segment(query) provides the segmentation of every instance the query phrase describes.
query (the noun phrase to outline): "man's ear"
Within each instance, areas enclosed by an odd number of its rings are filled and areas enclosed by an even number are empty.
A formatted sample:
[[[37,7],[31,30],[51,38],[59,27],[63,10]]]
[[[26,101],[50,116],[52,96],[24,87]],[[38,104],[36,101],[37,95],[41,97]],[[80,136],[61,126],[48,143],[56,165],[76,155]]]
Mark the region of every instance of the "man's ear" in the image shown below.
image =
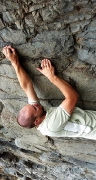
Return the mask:
[[[35,126],[39,125],[40,123],[39,119],[36,119],[34,122]]]
[[[46,116],[42,117],[37,117],[34,122],[35,126],[37,126],[41,124],[45,117]]]

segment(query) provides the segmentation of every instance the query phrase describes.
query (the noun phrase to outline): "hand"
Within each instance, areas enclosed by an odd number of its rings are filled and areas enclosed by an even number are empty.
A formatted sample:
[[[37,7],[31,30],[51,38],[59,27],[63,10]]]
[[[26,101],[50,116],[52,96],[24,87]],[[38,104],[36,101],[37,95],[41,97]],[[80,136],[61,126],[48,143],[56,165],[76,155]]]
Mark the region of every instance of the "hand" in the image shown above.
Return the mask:
[[[45,59],[44,58],[41,62],[41,69],[39,68],[35,68],[38,70],[49,79],[50,79],[54,76],[55,70],[50,61],[51,60]]]
[[[16,64],[18,61],[18,56],[15,50],[15,49],[10,46],[5,46],[2,51],[6,58],[7,58],[11,61],[12,65]]]

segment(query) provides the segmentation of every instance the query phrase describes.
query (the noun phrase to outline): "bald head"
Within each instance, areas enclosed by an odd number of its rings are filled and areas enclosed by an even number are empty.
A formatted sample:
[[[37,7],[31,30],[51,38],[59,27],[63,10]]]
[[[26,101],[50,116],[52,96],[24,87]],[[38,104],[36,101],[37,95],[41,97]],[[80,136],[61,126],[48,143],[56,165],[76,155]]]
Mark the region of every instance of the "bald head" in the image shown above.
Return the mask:
[[[34,120],[35,122],[35,118],[33,108],[31,105],[27,104],[27,105],[23,107],[18,116],[17,121],[20,126],[28,128],[32,128],[35,127]]]

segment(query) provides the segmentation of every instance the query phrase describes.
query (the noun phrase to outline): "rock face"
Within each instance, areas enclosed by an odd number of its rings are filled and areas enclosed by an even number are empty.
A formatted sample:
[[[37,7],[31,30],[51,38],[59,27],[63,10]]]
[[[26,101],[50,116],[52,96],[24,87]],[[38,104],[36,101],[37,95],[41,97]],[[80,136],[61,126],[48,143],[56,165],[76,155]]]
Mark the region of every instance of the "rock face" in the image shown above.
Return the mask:
[[[19,126],[16,121],[16,117],[19,111],[27,102],[27,98],[19,84],[14,70],[10,62],[6,59],[2,53],[2,48],[6,45],[12,45],[17,51],[20,57],[20,61],[22,65],[34,81],[34,85],[42,104],[48,106],[57,106],[62,102],[63,98],[61,92],[48,81],[44,76],[39,73],[36,69],[40,64],[40,61],[44,58],[50,58],[56,69],[56,73],[61,77],[68,81],[78,92],[80,95],[78,106],[84,109],[96,110],[96,0],[90,0],[79,1],[69,0],[48,0],[50,1],[42,0],[19,0],[21,1],[13,0],[1,0],[0,3],[0,79],[0,156],[0,180],[22,180],[20,179],[33,180],[58,180],[75,180],[96,179],[96,142],[82,139],[58,138],[51,138],[42,136],[36,129],[27,130]]]

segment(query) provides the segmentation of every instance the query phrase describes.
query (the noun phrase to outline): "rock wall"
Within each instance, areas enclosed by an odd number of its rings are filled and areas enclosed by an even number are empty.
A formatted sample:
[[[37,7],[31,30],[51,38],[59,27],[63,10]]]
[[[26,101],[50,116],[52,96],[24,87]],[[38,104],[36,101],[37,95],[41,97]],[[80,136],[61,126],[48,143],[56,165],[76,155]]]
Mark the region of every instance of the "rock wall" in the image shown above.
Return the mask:
[[[0,179],[5,180],[19,180],[23,179],[30,180],[48,180],[46,179],[53,180],[82,180],[96,180],[96,142],[82,139],[58,138],[51,138],[42,136],[36,129],[27,130],[19,126],[16,121],[16,117],[19,111],[27,102],[27,98],[25,94],[22,90],[19,84],[14,70],[10,62],[6,59],[2,53],[2,48],[6,45],[12,45],[17,51],[22,65],[34,81],[34,85],[42,104],[48,106],[58,106],[63,99],[63,97],[59,90],[50,83],[44,76],[39,73],[36,69],[40,64],[41,59],[46,58],[50,58],[56,69],[56,73],[61,77],[68,81],[78,92],[80,95],[78,106],[84,109],[89,109],[96,110],[96,30],[96,0],[48,0],[19,0],[1,0],[0,3],[0,79]]]

